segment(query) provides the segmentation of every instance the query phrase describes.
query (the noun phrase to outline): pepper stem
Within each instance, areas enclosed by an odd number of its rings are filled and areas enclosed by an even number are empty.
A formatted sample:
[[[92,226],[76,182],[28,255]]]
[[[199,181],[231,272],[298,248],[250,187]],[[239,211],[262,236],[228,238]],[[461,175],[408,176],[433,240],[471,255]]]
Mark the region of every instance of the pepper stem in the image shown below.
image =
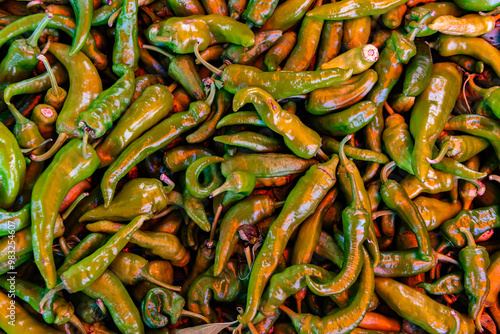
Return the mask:
[[[409,40],[412,41],[415,39],[417,34],[424,28],[425,28],[425,21],[426,21],[431,17],[436,15],[435,11],[430,11],[421,18],[417,23],[417,27],[414,27],[413,30],[409,36]]]
[[[168,90],[170,91],[171,94],[178,86],[179,85],[176,82],[172,83],[172,84],[168,86]]]
[[[234,178],[230,178],[230,176],[221,186],[213,191],[209,196],[209,198],[212,198],[222,193],[222,192],[234,190],[235,189]]]
[[[467,78],[463,84],[462,90],[462,94],[466,104],[469,115],[471,112],[470,106],[466,95],[466,86],[469,81],[471,78],[470,74],[468,72],[467,74]],[[464,72],[466,71],[464,70],[463,70]]]
[[[152,219],[157,219],[166,216],[170,213],[176,209],[178,209],[173,205],[172,205],[167,208],[161,211],[156,215],[151,218]]]
[[[251,334],[259,334],[258,330],[255,327],[252,322],[250,322],[247,324],[249,331],[250,329]]]
[[[175,183],[165,174],[161,174],[160,176],[160,180],[164,183],[171,187],[170,191],[171,190],[175,188]]]
[[[196,57],[202,65],[203,65],[213,73],[219,76],[220,78],[223,74],[223,71],[214,66],[206,61],[206,60],[202,58],[199,52],[199,43],[196,43],[195,47],[194,48],[194,52]]]
[[[218,208],[214,217],[209,240],[214,240],[215,236],[216,227],[220,216],[222,212],[223,206],[222,204],[219,204]]]
[[[427,162],[431,164],[436,164],[442,161],[442,160],[448,152],[448,150],[452,148],[452,143],[449,141],[447,141],[441,148],[439,153],[437,157],[433,159],[431,159],[428,157],[426,157]]]
[[[273,202],[275,203],[273,205],[274,209],[282,207],[284,205],[285,201],[281,201],[277,202]]]
[[[467,229],[463,227],[460,227],[459,229],[462,234],[464,234],[465,238],[467,239],[467,243],[469,247],[477,247],[477,245],[473,236],[471,232]]]
[[[477,180],[460,177],[456,176],[457,179],[461,179],[471,183],[477,188],[477,192],[478,196],[481,196],[485,194],[486,188],[484,184],[481,181]]]
[[[69,322],[77,328],[82,334],[86,334],[87,332],[87,331],[83,325],[78,317],[74,314],[72,314],[69,320]]]
[[[41,155],[37,156],[33,154],[30,155],[30,159],[33,161],[40,162],[44,161],[50,158],[61,148],[64,143],[69,137],[69,135],[63,132],[64,133],[59,134],[59,135],[54,144],[48,151]]]
[[[500,176],[494,175],[489,175],[489,180],[496,181],[496,182],[500,182]]]
[[[474,92],[475,92],[479,95],[484,98],[484,97],[486,93],[486,89],[480,87],[474,82],[474,78],[478,75],[475,74],[472,74],[468,79],[469,84]]]
[[[210,322],[210,320],[204,316],[197,313],[186,310],[183,309],[181,313],[184,316],[186,316],[199,319],[204,321],[205,322],[209,324]]]
[[[62,284],[58,284],[45,295],[41,300],[39,304],[39,313],[43,313],[43,310],[45,309],[45,305],[48,301],[51,305],[53,305],[56,295],[57,297],[58,292],[64,289],[63,285]],[[49,308],[52,309],[52,308],[53,307]]]
[[[381,171],[380,176],[381,182],[385,184],[388,180],[388,177],[393,170],[396,166],[396,162],[395,161],[391,161],[385,165]]]
[[[53,141],[52,138],[49,138],[35,147],[26,149],[21,149],[21,151],[23,154],[27,154],[32,152],[33,151],[34,151],[52,141]]]
[[[158,47],[152,45],[144,44],[143,43],[142,48],[153,51],[157,52],[163,55],[171,60],[174,58],[174,55],[173,55]]]
[[[27,45],[35,49],[38,45],[38,40],[43,32],[49,21],[53,18],[53,14],[49,13],[47,13],[41,21],[35,30],[32,34],[26,41]]]
[[[63,220],[67,219],[67,218],[76,207],[83,199],[89,195],[89,193],[85,192],[84,192],[78,196],[71,204],[61,215],[61,219]]]
[[[107,310],[106,306],[105,306],[103,301],[100,298],[96,300],[96,304],[103,315],[107,314]]]
[[[440,253],[436,253],[434,254],[436,257],[437,261],[450,263],[459,266],[459,263],[457,261],[450,257]]]
[[[114,22],[121,12],[122,11],[122,7],[120,7],[117,11],[110,15],[110,16],[107,23],[108,25],[108,27],[112,27]]]
[[[372,220],[375,220],[380,217],[388,215],[395,215],[395,212],[391,210],[379,210],[381,211],[376,211],[372,212]]]
[[[62,253],[63,251],[64,256],[67,256],[69,253],[70,252],[69,247],[64,236],[60,236],[62,237],[59,237],[59,243]]]
[[[174,286],[163,282],[155,278],[150,274],[146,271],[142,271],[142,277],[148,281],[161,287],[178,292],[182,290],[182,288],[178,286]]]
[[[10,99],[7,100],[9,101],[5,100],[5,102],[9,110],[16,120],[16,123],[21,124],[25,124],[29,122],[30,122],[30,120],[23,116],[18,110],[15,106],[15,105],[10,102]]]
[[[325,162],[329,160],[329,158],[325,153],[325,152],[320,149],[317,152],[317,156],[322,160],[324,161],[322,162]]]
[[[215,97],[216,90],[215,87],[214,80],[213,80],[209,78],[202,79],[205,84],[209,83],[210,87],[210,93],[205,102],[207,105],[211,106]]]
[[[384,104],[384,106],[386,110],[389,114],[390,115],[396,114],[395,113],[393,109],[388,103],[387,100]]]
[[[48,60],[44,55],[40,54],[36,58],[41,61],[42,61],[49,76],[50,82],[55,95],[58,96],[60,95],[60,89],[52,69]]]
[[[346,166],[347,166],[348,161],[344,151],[344,147],[348,140],[349,142],[350,138],[351,140],[352,134],[350,134],[343,138],[339,146],[339,153],[340,159],[343,165]]]

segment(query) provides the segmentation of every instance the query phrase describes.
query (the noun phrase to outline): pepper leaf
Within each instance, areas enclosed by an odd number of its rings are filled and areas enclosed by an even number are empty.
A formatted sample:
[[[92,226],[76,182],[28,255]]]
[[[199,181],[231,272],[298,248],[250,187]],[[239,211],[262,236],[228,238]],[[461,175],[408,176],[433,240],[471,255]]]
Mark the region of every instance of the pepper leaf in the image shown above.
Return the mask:
[[[198,326],[187,328],[176,330],[173,331],[173,334],[217,334],[226,328],[232,325],[237,323],[239,321],[232,321],[234,322],[229,322],[210,324],[206,324]]]

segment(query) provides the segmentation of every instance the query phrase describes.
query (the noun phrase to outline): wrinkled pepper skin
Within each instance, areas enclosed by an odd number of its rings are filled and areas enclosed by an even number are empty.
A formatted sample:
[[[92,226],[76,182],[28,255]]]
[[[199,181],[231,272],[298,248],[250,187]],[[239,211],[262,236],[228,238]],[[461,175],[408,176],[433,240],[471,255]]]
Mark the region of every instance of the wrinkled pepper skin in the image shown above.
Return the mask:
[[[52,248],[53,233],[58,210],[64,198],[70,189],[78,183],[84,180],[92,175],[98,167],[99,161],[97,154],[91,147],[87,146],[87,152],[91,154],[89,158],[84,157],[82,151],[83,144],[81,140],[74,139],[60,149],[50,164],[38,179],[33,189],[31,211],[33,246],[33,250],[35,261],[45,281],[47,288],[51,289],[55,287],[57,278]]]
[[[451,112],[460,93],[462,84],[462,76],[455,64],[449,63],[438,63],[433,66],[431,78],[429,84],[423,92],[417,97],[410,120],[410,132],[415,140],[415,144],[412,156],[412,169],[418,179],[422,182],[427,178],[430,165],[426,158],[432,159],[432,148],[438,136],[444,128]]]
[[[12,207],[18,195],[23,189],[26,171],[26,163],[18,143],[10,130],[2,123],[0,123],[0,150],[2,158],[0,160],[0,209],[8,209]]]

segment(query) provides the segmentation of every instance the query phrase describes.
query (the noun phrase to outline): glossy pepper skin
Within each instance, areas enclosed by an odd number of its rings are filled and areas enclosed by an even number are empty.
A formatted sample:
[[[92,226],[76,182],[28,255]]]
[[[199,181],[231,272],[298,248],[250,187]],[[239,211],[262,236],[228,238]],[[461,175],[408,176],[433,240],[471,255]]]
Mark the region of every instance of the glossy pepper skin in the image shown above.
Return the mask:
[[[429,231],[433,230],[441,226],[441,224],[450,219],[456,216],[462,210],[462,205],[460,201],[454,203],[450,203],[439,200],[431,197],[420,196],[412,200],[417,207],[425,223],[426,229]]]
[[[124,176],[137,164],[149,155],[155,152],[168,144],[183,133],[198,125],[206,119],[210,112],[210,105],[203,101],[198,101],[191,103],[189,110],[185,112],[180,112],[173,115],[159,123],[141,136],[125,149],[120,155],[109,167],[105,173],[101,182],[101,189],[103,194],[105,207],[109,206],[114,194],[114,191],[119,180]],[[164,129],[168,129],[167,133]]]
[[[429,45],[421,40],[415,41],[417,53],[410,61],[407,68],[403,85],[403,93],[407,96],[418,96],[424,91],[431,78],[433,65],[431,51]]]
[[[361,271],[363,264],[362,256],[363,252],[363,243],[365,242],[368,232],[368,227],[371,220],[370,214],[364,206],[362,193],[364,189],[358,189],[361,177],[357,168],[353,162],[347,159],[343,148],[346,142],[350,137],[348,136],[341,142],[339,151],[341,162],[340,168],[345,169],[350,182],[352,197],[352,203],[342,211],[342,225],[345,236],[344,243],[344,259],[340,273],[333,279],[323,284],[319,284],[313,281],[310,277],[306,277],[308,287],[317,295],[328,295],[342,292],[349,288],[356,280]]]
[[[470,231],[463,227],[458,230],[464,235],[467,240],[467,246],[461,249],[459,253],[459,261],[464,271],[464,288],[469,298],[468,312],[470,317],[474,320],[478,331],[482,331],[480,319],[484,306],[484,304],[490,288],[490,283],[489,278],[487,275],[487,269],[490,265],[490,261],[488,251],[483,247],[476,245],[474,238]]]
[[[277,30],[286,31],[293,27],[295,24],[301,20],[314,1],[310,0],[302,1],[304,0],[296,0],[292,1],[289,1],[278,6],[274,11],[267,21],[262,25],[261,30]]]
[[[108,237],[105,233],[90,233],[67,254],[62,265],[58,268],[57,272],[58,276],[64,272],[82,259],[90,255],[103,245],[107,241]]]
[[[277,0],[262,1],[256,0],[249,0],[246,9],[242,15],[245,19],[254,25],[260,27],[271,17],[277,6],[279,1]]]
[[[13,326],[9,316],[11,310],[7,309],[11,306],[12,299],[8,297],[4,292],[0,292],[0,327],[9,334],[15,334],[21,331],[27,333],[32,332],[52,334],[61,334],[62,332],[57,330],[33,317],[31,313],[22,308],[18,302],[13,305],[16,316]]]
[[[390,161],[384,154],[377,152],[369,150],[363,149],[348,145],[344,146],[345,155],[355,160],[374,162],[384,164]],[[339,153],[340,146],[340,142],[331,137],[323,136],[322,139],[322,148],[325,152],[327,154]]]
[[[466,10],[473,11],[489,11],[494,9],[499,6],[500,6],[500,1],[496,0],[454,0],[455,3],[460,7]]]
[[[472,89],[483,98],[483,102],[488,106],[498,119],[500,115],[500,87],[496,86],[485,89],[480,87],[475,84],[474,80],[474,76],[471,76],[469,83]]]
[[[343,32],[343,21],[326,21],[324,24],[320,39],[320,40],[316,62],[316,70],[320,69],[321,65],[329,61],[337,56],[340,52]]]
[[[0,209],[8,209],[12,207],[18,195],[22,190],[24,184],[26,171],[26,162],[16,139],[10,130],[2,123],[0,123],[0,152],[2,152],[2,159],[0,159]]]
[[[156,45],[164,45],[177,54],[193,53],[196,45],[199,44],[199,50],[205,50],[209,45],[220,43],[229,43],[241,45],[248,47],[254,43],[255,39],[254,34],[250,28],[244,24],[226,16],[214,14],[201,16],[175,17],[150,25],[145,34],[149,41]]]
[[[162,85],[154,85],[146,88],[139,98],[134,101],[118,121],[113,129],[105,138],[103,142],[96,147],[96,151],[101,161],[100,167],[105,167],[111,164],[120,154],[125,148],[142,134],[158,123],[161,120],[166,117],[173,107],[173,100],[172,95],[168,89]]]
[[[123,6],[121,7],[121,11],[118,17],[115,30],[115,43],[113,49],[113,64],[126,64],[134,73],[139,68],[138,64],[139,62],[140,50],[138,36],[138,27],[137,23],[138,17],[138,0],[123,0]]]
[[[389,278],[383,278],[375,277],[375,293],[386,302],[389,307],[395,311],[402,317],[416,324],[428,332],[433,334],[444,333],[457,333],[454,329],[456,326],[456,321],[452,313],[453,309],[437,302],[415,289]],[[470,334],[475,334],[475,328],[473,320],[463,315],[458,314],[460,329],[459,333]]]
[[[109,207],[105,208],[101,205],[85,213],[79,220],[80,222],[87,221],[109,220],[114,221],[128,221],[139,215],[146,214],[153,216],[157,214],[165,208],[168,204],[167,194],[172,190],[172,186],[164,186],[160,180],[143,178],[136,178],[127,182],[120,191],[114,198]]]
[[[495,21],[499,18],[495,16],[483,16],[476,14],[470,14],[459,18],[449,15],[444,15],[436,18],[428,27],[433,30],[449,35],[457,35],[467,37],[475,37],[483,35],[493,30],[495,26]]]
[[[26,204],[21,210],[14,212],[10,212],[0,209],[0,236],[9,235],[11,230],[18,231],[30,225],[31,222],[30,217],[30,204]]]
[[[248,103],[252,103],[255,107],[261,118],[271,129],[284,137],[284,141],[288,148],[298,156],[306,159],[314,157],[319,150],[321,143],[321,138],[315,131],[304,125],[297,116],[282,110],[280,105],[276,102],[270,94],[259,88],[249,88],[240,89],[235,95],[233,99],[233,110],[236,111]]]
[[[286,58],[292,51],[294,47],[297,40],[297,34],[292,31],[287,31],[278,39],[265,55],[264,62],[266,66],[269,71],[277,71],[278,67]]]
[[[183,297],[176,293],[166,289],[157,287],[149,289],[141,303],[141,312],[142,318],[147,327],[152,328],[160,328],[164,327],[169,323],[169,319],[166,315],[170,315],[170,322],[174,324],[178,321],[182,314],[183,308],[185,301]]]
[[[55,265],[53,261],[52,243],[55,223],[58,210],[65,196],[72,187],[81,181],[91,176],[98,167],[99,163],[99,159],[96,153],[91,147],[87,147],[88,152],[91,154],[89,158],[84,157],[82,153],[82,148],[83,144],[81,140],[74,139],[64,146],[56,155],[49,166],[45,170],[37,181],[33,189],[31,209],[31,217],[32,223],[31,227],[33,240],[33,250],[35,261],[49,289],[54,288],[57,279]]]
[[[262,55],[277,42],[280,37],[282,36],[283,32],[279,30],[271,30],[269,31],[265,31],[259,32],[255,34],[255,41],[253,45],[249,47],[234,44],[225,49],[222,55],[223,59],[233,63],[248,65],[253,65],[260,56]]]
[[[414,233],[417,240],[421,259],[425,261],[433,261],[433,251],[425,223],[417,207],[400,184],[396,181],[387,179],[389,172],[396,166],[395,162],[391,163],[386,165],[381,173],[381,185],[380,192],[382,199],[389,209],[393,210],[402,220],[405,227]]]
[[[390,158],[395,161],[398,167],[413,175],[413,169],[411,163],[411,157],[414,145],[407,123],[405,121],[404,117],[396,113],[388,116],[385,120],[385,128],[383,132],[382,137],[387,152]]]
[[[449,145],[449,148],[446,154],[447,156],[456,160],[462,162],[466,161],[477,155],[490,146],[490,142],[483,138],[474,136],[464,135],[455,135],[451,136],[447,136],[442,139],[440,143],[441,148]]]
[[[364,264],[360,276],[360,282],[357,291],[350,304],[346,307],[332,314],[322,318],[308,314],[296,314],[287,308],[281,307],[291,318],[295,328],[300,334],[313,333],[351,333],[362,321],[371,303],[375,287],[375,279],[371,260],[366,250],[362,247],[363,260],[361,260]]]
[[[455,272],[444,276],[432,283],[421,282],[416,285],[416,287],[421,288],[431,294],[436,295],[456,294],[460,293],[464,290],[463,281],[464,276],[463,272]]]
[[[432,148],[439,134],[444,128],[460,92],[462,83],[462,76],[455,65],[451,63],[438,63],[433,66],[431,78],[429,84],[423,92],[417,97],[410,120],[410,132],[415,140],[415,144],[412,155],[412,169],[418,179],[422,182],[426,179],[430,165],[426,158],[431,158],[432,154]]]
[[[253,225],[266,218],[272,215],[276,206],[274,202],[268,197],[264,195],[258,195],[254,196],[250,196],[233,205],[225,214],[220,223],[220,235],[217,243],[213,268],[214,276],[219,276],[232,254],[238,241],[237,231],[240,227],[246,225]]]
[[[70,0],[70,3],[75,13],[76,29],[71,48],[68,55],[71,57],[75,55],[82,49],[86,42],[87,37],[90,32],[92,18],[93,8],[93,1],[83,0]]]
[[[335,173],[338,162],[338,158],[335,154],[328,162],[312,166],[298,182],[290,193],[279,215],[272,225],[267,235],[263,245],[254,263],[250,276],[249,286],[245,313],[238,317],[240,323],[246,324],[254,318],[258,309],[259,300],[262,295],[266,284],[278,264],[279,259],[283,253],[287,242],[294,230],[309,216],[313,213],[326,193],[333,187],[336,181]]]
[[[382,14],[407,2],[406,1],[400,0],[384,0],[368,1],[364,0],[360,1],[350,0],[349,1],[337,2],[320,6],[310,11],[305,15],[325,20],[339,20],[350,19],[367,16]]]
[[[467,228],[475,239],[479,238],[483,233],[497,227],[500,223],[500,208],[497,204],[491,206],[469,210],[463,210],[453,218],[446,221],[441,225],[441,232],[444,238],[448,241],[455,247],[465,247],[467,240],[460,231],[460,228]]]

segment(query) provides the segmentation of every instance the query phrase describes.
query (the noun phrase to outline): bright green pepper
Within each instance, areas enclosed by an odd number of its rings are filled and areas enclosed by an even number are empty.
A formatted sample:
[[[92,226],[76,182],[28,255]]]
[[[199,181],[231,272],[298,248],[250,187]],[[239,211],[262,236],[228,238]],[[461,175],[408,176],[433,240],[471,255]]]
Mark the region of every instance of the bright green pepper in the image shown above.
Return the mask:
[[[1,185],[0,190],[0,209],[8,209],[12,207],[18,195],[22,190],[24,185],[26,170],[26,162],[16,139],[9,129],[2,123],[0,125],[0,150],[2,153],[2,159],[0,159],[0,181]]]

